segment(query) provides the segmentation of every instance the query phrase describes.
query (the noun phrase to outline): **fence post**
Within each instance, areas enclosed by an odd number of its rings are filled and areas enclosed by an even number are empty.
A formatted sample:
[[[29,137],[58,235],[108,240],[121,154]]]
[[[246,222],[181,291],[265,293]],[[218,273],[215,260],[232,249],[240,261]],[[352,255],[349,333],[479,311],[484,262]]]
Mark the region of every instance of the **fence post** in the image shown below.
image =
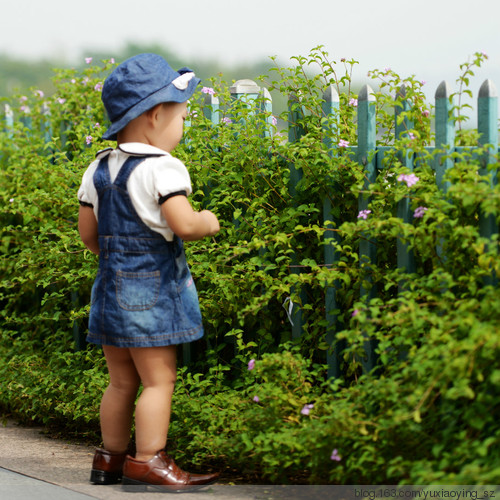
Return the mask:
[[[230,93],[233,100],[237,100],[243,103],[252,110],[254,114],[256,111],[256,101],[259,97],[261,90],[259,86],[253,80],[247,79],[243,79],[235,82],[230,88]]]
[[[364,167],[365,173],[365,189],[376,180],[376,121],[375,96],[373,91],[369,85],[364,85],[358,96],[358,137],[357,162]],[[360,260],[360,264],[369,268],[371,264],[376,262],[376,246],[374,242],[362,237],[359,247]],[[361,361],[365,374],[373,369],[376,363],[375,348],[375,342],[372,340],[366,340],[364,344],[365,354],[365,359]],[[366,297],[368,300],[376,296],[376,290],[370,276],[367,276],[366,281],[369,285],[368,289],[362,282],[360,293],[361,297]],[[360,212],[367,209],[370,199],[360,196],[358,202],[358,207]]]
[[[395,101],[401,100],[401,105],[396,101],[395,109],[395,132],[396,140],[407,135],[409,130],[413,129],[413,124],[404,114],[410,110],[410,106],[406,98],[406,86],[404,83],[400,88]],[[411,273],[415,271],[415,266],[414,255],[408,245],[403,243],[399,237],[396,242],[397,246],[397,267]],[[410,223],[413,218],[410,209],[410,202],[409,198],[405,197],[397,203],[397,216],[406,223]],[[413,152],[408,148],[404,153],[400,153],[399,158],[403,166],[407,167],[411,171],[413,171]],[[404,281],[398,285],[400,290],[404,287]]]
[[[288,138],[288,142],[298,142],[304,134],[304,130],[299,120],[304,117],[304,111],[300,103],[299,98],[294,94],[290,94],[288,102],[289,119]],[[290,162],[290,193],[293,199],[296,194],[296,186],[302,178],[302,170],[296,169],[294,164]]]
[[[455,121],[452,115],[453,105],[451,88],[446,81],[442,81],[435,92],[435,143],[436,153],[434,159],[434,169],[436,176],[436,185],[445,195],[450,186],[450,182],[444,180],[445,173],[454,166],[454,160],[450,156],[455,147]],[[442,258],[443,250],[443,238],[438,238],[436,250],[438,256]]]
[[[496,186],[497,182],[497,168],[489,170],[490,166],[497,163],[496,156],[498,152],[498,131],[497,127],[498,119],[498,97],[496,89],[492,81],[488,79],[483,82],[480,88],[478,96],[478,121],[479,143],[482,146],[489,146],[481,159],[480,175],[485,177],[492,187]],[[479,214],[479,230],[481,236],[490,239],[494,234],[498,234],[498,228],[494,214],[485,214],[482,209]],[[485,285],[495,285],[498,281],[496,275],[493,273],[485,279]]]
[[[14,121],[14,119],[12,110],[8,104],[4,104],[4,126],[6,131],[11,131],[13,127]]]
[[[451,114],[453,107],[453,103],[450,99],[452,94],[450,85],[446,81],[442,81],[435,92],[435,145],[436,149],[442,149],[444,152],[438,152],[435,156],[434,168],[436,175],[436,184],[445,194],[450,186],[450,182],[443,180],[446,171],[453,167],[454,161],[450,156],[454,149],[455,135],[455,124]]]
[[[216,125],[220,123],[220,119],[219,98],[212,94],[206,94],[204,100],[203,114],[211,123],[212,125]]]
[[[265,118],[265,125],[263,135],[263,137],[270,137],[274,134],[272,134],[274,123],[273,125],[272,104],[272,98],[270,93],[268,89],[264,87],[261,91],[260,98],[262,99],[261,102],[260,111],[264,114]]]
[[[333,286],[326,287],[325,292],[325,313],[327,324],[327,328],[325,340],[330,345],[332,350],[327,352],[328,378],[338,378],[341,374],[339,358],[342,350],[342,346],[340,341],[336,341],[336,333],[338,329],[338,309],[336,293],[340,285],[339,280],[335,280]],[[330,157],[335,156],[332,138],[336,136],[338,127],[338,116],[340,99],[337,91],[331,84],[324,93],[322,107],[323,117],[327,118],[323,124],[324,136],[323,141],[328,151]],[[332,230],[340,225],[338,218],[332,216],[332,202],[328,193],[336,188],[329,178],[326,181],[326,193],[323,199],[323,221],[332,221],[332,229],[327,229],[324,234],[325,245],[324,248],[324,260],[326,268],[332,268],[340,258],[334,244],[327,242],[333,239],[337,244],[340,240],[337,232]]]
[[[304,110],[300,104],[300,100],[296,94],[290,94],[288,102],[289,119],[288,138],[288,142],[298,142],[304,134],[304,130],[299,121],[304,117]],[[299,295],[301,304],[296,304],[292,302],[292,298],[290,295],[290,305],[293,307],[289,315],[292,325],[292,337],[297,338],[301,336],[303,329],[303,319],[302,310],[300,306],[306,302],[306,295],[303,289]],[[302,178],[303,174],[302,170],[296,168],[294,163],[289,162],[290,178],[289,190],[292,203],[295,203],[297,192],[296,187]],[[294,252],[292,259],[292,266],[298,266],[298,261],[297,254]],[[291,272],[299,274],[295,267],[293,267]]]
[[[488,177],[489,183],[494,187],[497,183],[497,175],[496,170],[488,170],[489,166],[496,163],[496,156],[498,149],[498,133],[497,126],[498,116],[497,103],[498,99],[496,89],[492,81],[488,79],[483,82],[480,88],[478,96],[478,122],[479,144],[483,146],[489,145],[488,150],[481,159],[480,175]],[[480,235],[489,238],[498,231],[494,215],[485,215],[480,213]]]

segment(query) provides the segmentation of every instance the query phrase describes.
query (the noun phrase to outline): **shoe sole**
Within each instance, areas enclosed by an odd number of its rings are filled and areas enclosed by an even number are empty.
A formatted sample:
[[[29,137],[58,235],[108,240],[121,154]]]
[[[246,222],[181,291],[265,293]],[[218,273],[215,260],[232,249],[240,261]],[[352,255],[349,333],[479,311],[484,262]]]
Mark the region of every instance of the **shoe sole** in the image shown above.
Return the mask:
[[[117,484],[121,482],[122,476],[120,473],[112,473],[105,471],[93,469],[91,471],[90,482],[97,485],[102,485]]]
[[[122,479],[122,489],[126,492],[145,492],[151,489],[154,491],[158,491],[176,493],[189,492],[201,489],[214,483],[215,481],[209,483],[198,485],[159,485],[155,484],[147,483],[129,478],[124,476]]]

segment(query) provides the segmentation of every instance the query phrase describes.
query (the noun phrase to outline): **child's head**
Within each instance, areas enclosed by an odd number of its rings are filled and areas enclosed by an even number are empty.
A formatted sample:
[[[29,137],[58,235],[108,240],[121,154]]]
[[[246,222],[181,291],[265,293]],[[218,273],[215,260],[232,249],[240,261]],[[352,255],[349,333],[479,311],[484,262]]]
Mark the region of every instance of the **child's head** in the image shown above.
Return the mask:
[[[116,68],[105,81],[102,92],[102,99],[110,120],[111,124],[103,136],[103,139],[116,140],[118,132],[122,130],[133,120],[159,104],[166,103],[185,103],[193,94],[200,81],[189,68],[183,68],[176,72],[170,66],[161,56],[154,54],[140,54],[125,61]]]

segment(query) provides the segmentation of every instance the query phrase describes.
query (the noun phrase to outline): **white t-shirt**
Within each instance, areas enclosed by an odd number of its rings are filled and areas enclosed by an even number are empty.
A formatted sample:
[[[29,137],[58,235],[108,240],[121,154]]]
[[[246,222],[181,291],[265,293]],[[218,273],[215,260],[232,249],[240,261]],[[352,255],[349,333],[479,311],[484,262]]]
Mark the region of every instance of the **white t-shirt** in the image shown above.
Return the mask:
[[[142,143],[126,143],[113,150],[104,150],[97,154],[96,161],[90,164],[83,176],[81,185],[78,192],[78,201],[92,206],[97,220],[98,216],[98,196],[92,179],[100,159],[108,154],[108,163],[111,180],[113,183],[121,167],[130,156],[149,154],[161,155],[147,158],[137,167],[133,170],[127,182],[127,189],[133,205],[142,221],[151,229],[161,234],[169,241],[173,240],[174,234],[168,226],[161,212],[160,198],[179,192],[183,192],[187,195],[191,194],[192,188],[189,174],[184,164],[178,159],[158,148]]]

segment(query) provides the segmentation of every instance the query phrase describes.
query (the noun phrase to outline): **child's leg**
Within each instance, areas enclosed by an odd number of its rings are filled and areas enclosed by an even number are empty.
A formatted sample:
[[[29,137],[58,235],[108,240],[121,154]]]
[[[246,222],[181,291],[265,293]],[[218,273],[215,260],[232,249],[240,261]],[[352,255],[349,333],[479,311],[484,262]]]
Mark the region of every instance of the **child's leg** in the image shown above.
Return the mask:
[[[136,433],[136,459],[140,461],[147,461],[166,446],[168,430],[170,419],[171,403],[176,377],[176,345],[160,347],[144,348],[130,348],[130,352],[143,385],[143,391],[137,403],[135,415]]]
[[[110,383],[102,398],[100,412],[101,430],[104,449],[113,452],[123,452],[127,450],[130,441],[131,427],[135,401],[140,383],[140,379],[131,356],[129,349],[103,345],[103,348],[110,376]]]

